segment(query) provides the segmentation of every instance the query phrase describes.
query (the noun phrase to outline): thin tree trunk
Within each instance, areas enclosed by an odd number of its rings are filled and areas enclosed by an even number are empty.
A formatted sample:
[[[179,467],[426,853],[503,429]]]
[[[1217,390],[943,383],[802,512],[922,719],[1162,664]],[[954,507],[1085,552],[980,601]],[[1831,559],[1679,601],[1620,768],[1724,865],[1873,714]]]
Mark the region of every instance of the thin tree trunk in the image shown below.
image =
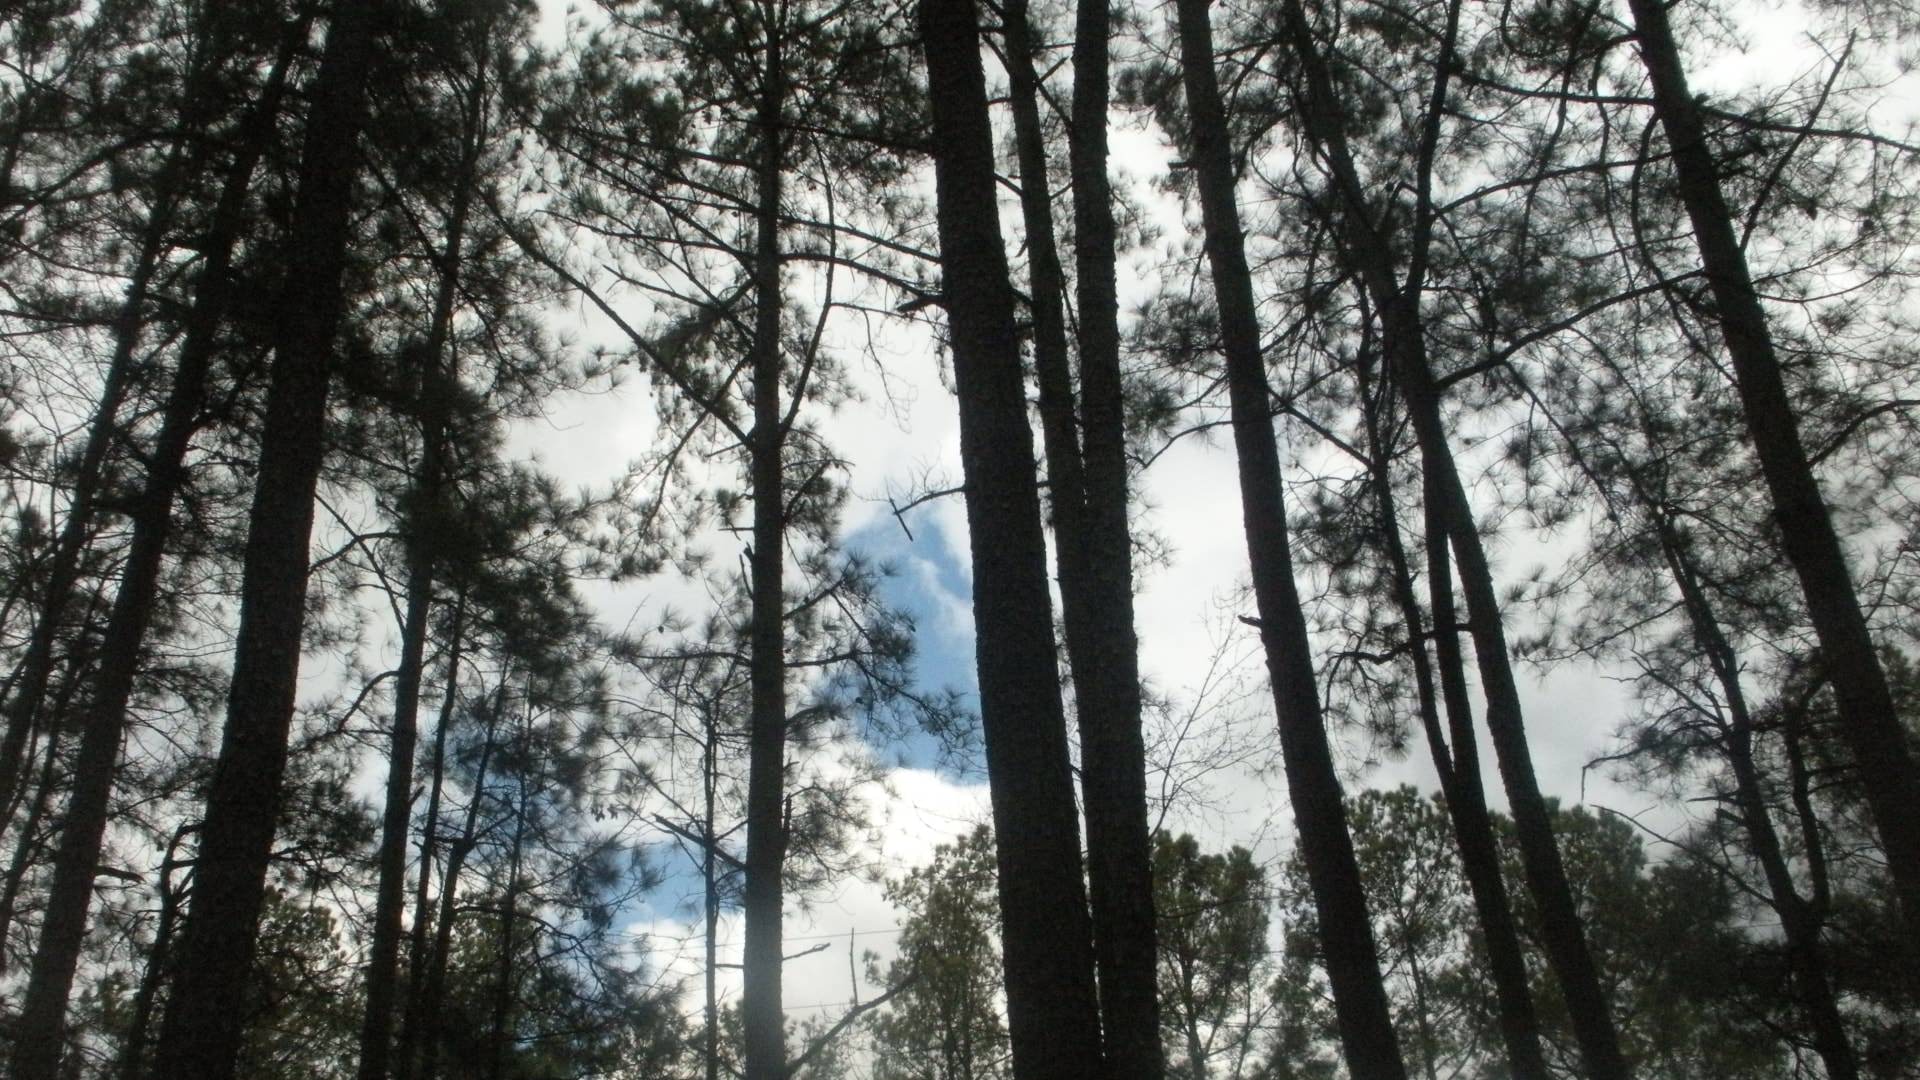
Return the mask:
[[[1207,0],[1178,0],[1179,33],[1192,143],[1188,153],[1197,174],[1208,258],[1214,284],[1225,356],[1243,513],[1260,631],[1276,706],[1290,801],[1317,911],[1339,1030],[1349,1069],[1358,1080],[1404,1080],[1406,1073],[1392,1024],[1364,894],[1319,701],[1310,642],[1294,579],[1268,385],[1236,198],[1226,119],[1217,81]]]
[[[389,1072],[399,971],[398,958],[402,929],[420,695],[436,571],[434,521],[445,494],[447,448],[453,399],[459,384],[459,358],[449,347],[468,215],[476,183],[475,170],[482,143],[487,90],[484,43],[467,102],[461,164],[450,208],[428,338],[423,349],[420,420],[422,444],[421,468],[411,493],[412,518],[407,531],[408,582],[400,661],[397,670],[372,936],[366,980],[366,1005],[360,1038],[358,1080],[385,1080]]]
[[[786,75],[781,51],[781,28],[767,15],[762,96],[758,108],[759,159],[756,180],[756,242],[753,266],[755,303],[751,461],[753,495],[750,654],[750,732],[743,911],[745,927],[741,1012],[745,1033],[746,1080],[785,1080],[787,1070],[782,985],[784,864],[787,845],[785,753],[787,724],[784,590],[786,503],[783,456],[785,434],[781,403],[783,297],[781,279],[780,223]]]
[[[1422,157],[1422,203],[1405,287],[1396,280],[1389,239],[1381,234],[1347,143],[1342,112],[1326,62],[1298,0],[1284,0],[1282,14],[1291,47],[1301,66],[1306,92],[1303,99],[1306,134],[1325,154],[1346,219],[1346,254],[1355,262],[1381,321],[1386,357],[1410,415],[1438,522],[1451,543],[1468,603],[1470,628],[1487,703],[1487,722],[1505,783],[1529,887],[1538,904],[1548,959],[1561,985],[1585,1064],[1597,1080],[1625,1080],[1630,1074],[1565,873],[1545,801],[1535,775],[1491,569],[1448,442],[1438,390],[1429,367],[1419,312],[1425,239],[1431,224],[1424,175],[1432,168],[1431,151],[1450,72],[1450,47],[1436,67],[1434,97]]]
[[[121,1080],[142,1080],[153,1012],[159,988],[167,972],[183,888],[175,889],[172,882],[173,873],[180,868],[179,849],[186,837],[198,825],[183,825],[175,830],[160,867],[157,889],[159,904],[154,937],[135,997],[119,1070]]]
[[[335,7],[308,119],[274,358],[270,375],[259,466],[244,558],[238,639],[222,745],[208,793],[192,906],[183,931],[181,962],[156,1054],[157,1073],[166,1080],[232,1080],[239,1051],[245,1014],[229,1006],[233,988],[244,984],[253,957],[274,830],[278,812],[297,686],[315,488],[323,454],[327,391],[343,297],[342,282],[368,75],[377,44],[375,22],[382,3]]]
[[[62,731],[56,727],[49,731],[44,744],[38,782],[26,817],[18,829],[15,847],[7,867],[4,888],[0,890],[0,974],[10,967],[6,945],[10,937],[20,893],[25,880],[44,844],[40,830],[57,792],[58,766]]]
[[[1157,1080],[1166,1073],[1160,1031],[1151,858],[1138,650],[1134,621],[1124,396],[1121,376],[1116,273],[1116,235],[1108,173],[1110,0],[1079,0],[1073,54],[1074,83],[1069,158],[1075,224],[1076,286],[1084,438],[1085,530],[1083,538],[1091,681],[1076,667],[1094,937],[1109,1068],[1116,1077]]]
[[[456,599],[450,626],[445,688],[436,726],[431,759],[429,794],[422,829],[420,864],[410,939],[407,994],[402,1023],[393,1054],[393,1074],[396,1080],[410,1080],[414,1070],[421,1025],[421,1007],[427,964],[428,929],[432,921],[431,880],[438,839],[439,820],[444,788],[447,738],[452,727],[458,696],[458,679],[464,651],[466,595],[463,587]]]
[[[493,753],[498,721],[505,704],[509,678],[503,671],[489,718],[487,732],[476,767],[473,789],[460,836],[449,848],[425,989],[421,995],[420,1026],[425,1042],[420,1048],[422,1080],[436,1080],[446,1033],[442,1014],[451,948],[459,877],[476,842],[480,810],[485,794],[485,786]]]
[[[509,1048],[513,1041],[510,1023],[516,992],[514,981],[516,974],[514,934],[529,801],[526,778],[521,776],[519,784],[514,831],[509,856],[508,878],[500,917],[501,921],[497,944],[499,955],[499,972],[495,988],[493,1007],[489,1080],[504,1080]]]
[[[718,999],[718,949],[717,938],[720,910],[715,824],[717,788],[717,722],[714,709],[703,709],[705,728],[702,769],[703,791],[702,875],[704,916],[704,1069],[706,1080],[719,1080],[720,1058],[720,1017]]]
[[[1635,479],[1636,491],[1655,519],[1664,554],[1681,595],[1693,632],[1720,686],[1730,721],[1724,728],[1722,742],[1735,782],[1735,805],[1766,880],[1772,905],[1779,917],[1795,991],[1813,1033],[1813,1042],[1830,1080],[1858,1080],[1859,1067],[1840,1012],[1829,973],[1827,952],[1820,940],[1822,913],[1800,893],[1773,823],[1753,754],[1754,721],[1740,680],[1738,654],[1721,627],[1694,568],[1686,541],[1660,506],[1651,501]]]
[[[1759,301],[1669,21],[1666,6],[1658,0],[1629,0],[1642,59],[1652,83],[1655,111],[1672,149],[1678,194],[1692,225],[1751,437],[1779,524],[1784,553],[1798,575],[1842,718],[1842,727],[1873,816],[1906,924],[1905,949],[1910,960],[1920,957],[1920,804],[1920,773],[1857,597],[1846,557],[1802,441],[1765,312]]]
[[[1539,1022],[1528,983],[1524,955],[1506,891],[1491,816],[1487,808],[1455,619],[1452,586],[1443,533],[1431,529],[1429,573],[1433,632],[1443,671],[1438,691],[1423,628],[1422,608],[1416,593],[1411,560],[1403,542],[1391,477],[1391,455],[1379,413],[1391,399],[1376,393],[1363,362],[1359,386],[1373,459],[1369,464],[1383,544],[1391,568],[1394,598],[1407,629],[1415,678],[1417,705],[1486,947],[1504,1049],[1515,1080],[1546,1080],[1549,1074],[1540,1039]],[[1443,692],[1453,738],[1441,724],[1439,695]]]
[[[1025,1080],[1105,1077],[1091,935],[1053,637],[1045,549],[1010,279],[997,214],[993,151],[973,0],[922,0],[919,10],[929,80],[942,269],[959,409],[969,535],[974,569],[973,592],[981,711],[995,827],[1008,1015],[1015,1073]]]

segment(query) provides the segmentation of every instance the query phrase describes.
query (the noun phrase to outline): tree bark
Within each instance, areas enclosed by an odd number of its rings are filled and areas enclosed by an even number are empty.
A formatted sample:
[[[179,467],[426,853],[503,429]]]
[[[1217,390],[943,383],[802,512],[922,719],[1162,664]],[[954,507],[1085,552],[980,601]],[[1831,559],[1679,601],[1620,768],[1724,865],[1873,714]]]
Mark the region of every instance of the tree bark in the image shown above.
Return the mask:
[[[785,80],[780,27],[766,25],[762,96],[758,105],[759,157],[756,172],[756,237],[753,264],[755,305],[751,458],[753,509],[751,553],[750,716],[746,857],[743,903],[744,935],[742,1010],[747,1080],[785,1080],[787,1068],[782,985],[784,864],[787,845],[785,753],[787,724],[784,583],[787,512],[783,460],[785,426],[781,403],[783,305],[780,238]]]
[[[982,721],[995,825],[1008,1015],[1015,1074],[1024,1080],[1104,1077],[1091,934],[1055,655],[1034,454],[1013,312],[1013,297],[998,219],[993,150],[972,0],[923,0],[919,9],[931,99],[941,260],[958,398],[967,511],[974,572],[973,597]]]
[[[1238,209],[1225,114],[1218,86],[1207,0],[1178,0],[1179,35],[1191,133],[1189,157],[1196,172],[1204,222],[1206,251],[1215,288],[1226,367],[1245,528],[1260,631],[1276,706],[1290,800],[1314,898],[1340,1035],[1349,1069],[1358,1080],[1404,1080],[1406,1072],[1392,1024],[1364,894],[1319,701],[1310,642],[1294,579],[1268,385]]]
[[[1765,312],[1760,303],[1677,46],[1664,4],[1655,0],[1629,0],[1641,56],[1652,84],[1655,112],[1671,144],[1678,193],[1691,223],[1761,472],[1773,501],[1785,555],[1799,578],[1842,719],[1841,724],[1878,831],[1906,925],[1905,949],[1909,959],[1920,958],[1920,803],[1920,774],[1858,599],[1844,552],[1803,444]]]
[[[1156,1080],[1166,1074],[1159,1013],[1151,857],[1138,650],[1134,621],[1124,396],[1121,376],[1116,273],[1116,233],[1108,175],[1109,49],[1111,10],[1109,0],[1082,0],[1077,4],[1069,161],[1075,225],[1076,285],[1084,440],[1085,532],[1081,540],[1085,569],[1089,665],[1074,670],[1078,694],[1094,938],[1109,1066],[1114,1076]]]
[[[396,1080],[411,1080],[416,1063],[421,1023],[421,1006],[428,961],[428,931],[432,921],[431,877],[438,844],[439,820],[444,791],[446,746],[459,696],[459,674],[464,652],[466,596],[462,587],[455,602],[449,635],[446,681],[432,747],[428,800],[422,827],[419,873],[410,935],[406,1001],[393,1055],[392,1071]]]
[[[342,4],[335,8],[309,114],[267,401],[266,419],[244,558],[238,639],[222,745],[210,785],[197,864],[195,894],[182,934],[181,962],[156,1053],[156,1073],[167,1080],[232,1080],[241,1043],[244,1013],[229,1006],[233,988],[244,984],[254,953],[297,688],[315,488],[323,454],[326,404],[334,341],[343,305],[342,284],[369,69],[378,48],[375,21],[385,4]]]

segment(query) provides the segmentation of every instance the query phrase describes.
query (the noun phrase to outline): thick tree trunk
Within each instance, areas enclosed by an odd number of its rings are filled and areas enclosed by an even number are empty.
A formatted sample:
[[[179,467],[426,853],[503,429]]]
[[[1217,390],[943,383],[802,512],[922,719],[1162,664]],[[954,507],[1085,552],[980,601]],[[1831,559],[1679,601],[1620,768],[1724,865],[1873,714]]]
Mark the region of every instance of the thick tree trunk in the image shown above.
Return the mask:
[[[1358,1080],[1404,1080],[1406,1073],[1392,1024],[1361,881],[1319,701],[1310,642],[1294,579],[1268,384],[1237,204],[1226,121],[1217,80],[1207,0],[1178,0],[1178,21],[1191,136],[1189,156],[1197,175],[1205,232],[1205,245],[1214,284],[1224,349],[1243,512],[1259,625],[1276,706],[1290,800],[1320,924],[1324,953],[1348,1068]]]
[[[748,775],[742,1012],[747,1080],[785,1080],[787,1069],[782,991],[784,863],[787,845],[785,753],[787,724],[784,589],[786,504],[783,456],[785,433],[781,402],[783,304],[780,239],[785,81],[779,27],[768,26],[759,117],[760,158],[756,176],[755,318],[753,348],[753,426],[750,447],[753,498],[751,579],[749,771]]]
[[[1104,1077],[1091,933],[1053,640],[1044,541],[1011,287],[998,219],[992,142],[973,0],[923,0],[920,11],[936,147],[935,170],[942,267],[959,407],[969,535],[972,548],[979,688],[996,837],[1008,1015],[1015,1072],[1022,1080]]]
[[[466,108],[460,174],[456,177],[429,331],[421,356],[424,361],[420,387],[421,461],[411,494],[413,519],[407,529],[408,586],[395,690],[372,937],[366,981],[366,1005],[360,1039],[359,1080],[385,1080],[389,1072],[399,973],[398,958],[402,929],[420,695],[436,571],[434,528],[444,494],[451,408],[460,381],[458,357],[449,348],[468,215],[474,192],[488,90],[484,55],[473,76]]]
[[[1674,37],[1665,5],[1657,0],[1629,0],[1642,57],[1652,84],[1656,113],[1671,146],[1678,193],[1692,225],[1761,472],[1773,500],[1784,551],[1799,578],[1840,711],[1842,727],[1878,831],[1906,923],[1908,958],[1920,958],[1920,812],[1920,774],[1855,591],[1846,557],[1803,444],[1765,312],[1760,303]]]
[[[1486,803],[1455,617],[1452,583],[1444,533],[1429,527],[1428,565],[1433,631],[1443,672],[1437,687],[1411,560],[1403,541],[1391,476],[1391,455],[1378,413],[1386,400],[1377,395],[1363,367],[1360,382],[1372,459],[1370,473],[1383,543],[1391,571],[1394,599],[1407,630],[1415,679],[1417,706],[1439,780],[1487,953],[1503,1044],[1515,1080],[1547,1080],[1548,1072],[1540,1038],[1539,1021],[1528,983],[1525,959],[1502,876],[1496,837]],[[1452,734],[1441,724],[1440,697],[1444,697]]]
[[[141,654],[154,611],[160,575],[172,529],[172,508],[186,479],[185,458],[202,409],[216,337],[231,295],[230,264],[244,220],[244,205],[254,171],[273,134],[295,48],[304,41],[308,23],[305,17],[291,25],[267,80],[239,133],[237,154],[228,168],[203,249],[204,263],[155,443],[148,458],[148,476],[133,513],[133,533],[103,643],[98,679],[84,718],[74,777],[49,897],[50,911],[36,953],[22,1015],[32,1019],[31,1033],[16,1044],[12,1065],[17,1076],[49,1075],[57,1062],[67,1003],[85,934],[94,878],[107,824],[113,780]]]
[[[208,793],[193,900],[183,932],[180,965],[156,1054],[156,1071],[164,1080],[232,1080],[240,1047],[245,1012],[230,1007],[233,988],[244,984],[252,961],[284,771],[299,668],[314,495],[323,452],[326,404],[334,341],[343,304],[342,285],[368,73],[377,47],[375,21],[384,5],[369,2],[336,7],[310,109],[267,402],[259,466],[244,557],[238,640],[222,745]]]

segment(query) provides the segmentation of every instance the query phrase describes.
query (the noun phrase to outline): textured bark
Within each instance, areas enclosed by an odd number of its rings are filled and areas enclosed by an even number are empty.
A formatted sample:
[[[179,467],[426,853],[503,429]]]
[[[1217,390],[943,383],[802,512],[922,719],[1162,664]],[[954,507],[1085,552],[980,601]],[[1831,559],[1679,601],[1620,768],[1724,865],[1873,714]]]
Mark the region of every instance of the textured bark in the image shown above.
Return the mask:
[[[941,259],[959,409],[969,535],[972,549],[980,702],[996,837],[1008,1017],[1015,1074],[1023,1080],[1104,1077],[1091,935],[1053,641],[1044,541],[1010,281],[997,214],[995,172],[975,11],[971,0],[924,0],[919,9],[931,98]]]
[[[1781,532],[1783,551],[1798,576],[1839,709],[1841,725],[1874,819],[1907,928],[1905,947],[1909,960],[1920,959],[1920,812],[1920,774],[1855,591],[1850,569],[1801,437],[1765,312],[1760,303],[1674,37],[1665,6],[1656,0],[1629,0],[1641,55],[1653,86],[1654,110],[1671,146],[1678,191],[1695,235],[1748,428]]]
[[[200,420],[216,336],[231,296],[230,264],[243,222],[246,194],[279,112],[294,51],[307,34],[306,18],[291,25],[263,90],[241,128],[204,245],[204,265],[188,317],[158,435],[148,457],[147,479],[133,510],[133,531],[105,634],[98,674],[82,723],[74,775],[49,894],[49,913],[37,946],[22,1010],[24,1035],[16,1044],[11,1066],[17,1076],[52,1075],[60,1055],[68,1001],[86,931],[95,875],[110,815],[110,801],[127,714],[155,604],[161,570],[172,529],[172,509],[186,478],[185,457]]]
[[[1109,46],[1111,15],[1109,0],[1079,0],[1073,53],[1074,83],[1069,159],[1075,226],[1076,281],[1086,508],[1082,544],[1086,574],[1087,665],[1073,669],[1078,695],[1094,938],[1109,1068],[1115,1077],[1157,1080],[1166,1073],[1160,1031],[1151,858],[1138,650],[1134,619],[1124,405],[1120,363],[1113,198],[1108,179]]]
[[[1540,911],[1543,944],[1565,997],[1584,1063],[1596,1080],[1622,1080],[1631,1075],[1569,885],[1534,769],[1493,577],[1471,506],[1454,461],[1420,322],[1421,272],[1411,268],[1403,286],[1392,263],[1393,246],[1375,221],[1347,141],[1341,107],[1328,67],[1298,0],[1284,0],[1282,12],[1287,40],[1300,64],[1305,90],[1302,100],[1305,131],[1325,157],[1344,216],[1345,254],[1352,260],[1379,315],[1390,373],[1408,409],[1426,475],[1431,521],[1450,542],[1468,605],[1469,625],[1487,704],[1486,717],[1505,785],[1528,885]],[[1424,196],[1410,255],[1413,266],[1423,265],[1429,209]],[[1444,104],[1446,65],[1436,67],[1435,106]],[[1423,153],[1421,189],[1424,194],[1431,157]],[[1440,111],[1436,106],[1428,122],[1437,126]]]
[[[309,111],[276,342],[267,392],[266,418],[244,557],[237,645],[222,744],[208,792],[192,905],[183,930],[179,968],[156,1055],[156,1073],[167,1080],[232,1080],[240,1047],[244,1012],[230,1007],[233,988],[245,984],[254,953],[296,695],[315,488],[322,458],[327,395],[336,332],[343,304],[342,281],[368,74],[378,44],[374,23],[382,3],[337,6]]]
[[[1392,1024],[1364,894],[1319,701],[1310,642],[1294,579],[1268,385],[1236,197],[1226,121],[1215,70],[1207,0],[1178,0],[1179,35],[1191,135],[1189,158],[1196,172],[1204,222],[1206,251],[1214,284],[1224,350],[1245,529],[1260,631],[1277,711],[1289,797],[1315,903],[1340,1036],[1350,1072],[1360,1080],[1404,1080],[1406,1073]]]
[[[782,117],[785,105],[785,81],[779,29],[768,26],[759,117],[760,158],[756,171],[756,240],[753,263],[755,303],[751,461],[753,511],[750,565],[752,602],[750,634],[750,719],[746,857],[743,903],[744,929],[742,1012],[747,1080],[785,1080],[787,1069],[782,988],[783,873],[787,845],[785,753],[787,724],[784,589],[786,508],[783,456],[785,434],[781,403],[783,305],[779,237],[782,190]]]

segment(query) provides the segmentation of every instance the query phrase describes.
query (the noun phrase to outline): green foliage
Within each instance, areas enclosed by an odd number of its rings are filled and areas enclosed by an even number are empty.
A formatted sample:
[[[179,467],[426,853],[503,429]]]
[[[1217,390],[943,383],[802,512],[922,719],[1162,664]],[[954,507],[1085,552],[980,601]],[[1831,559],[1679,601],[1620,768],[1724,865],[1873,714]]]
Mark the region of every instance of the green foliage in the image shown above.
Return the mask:
[[[1004,982],[999,955],[997,873],[991,829],[983,825],[953,843],[938,847],[931,862],[888,884],[887,896],[903,913],[903,929],[898,940],[900,956],[889,964],[883,978],[888,988],[906,986],[872,1023],[876,1051],[875,1080],[1005,1080],[1012,1075],[1000,994]],[[869,959],[870,975],[878,977],[877,961]]]

